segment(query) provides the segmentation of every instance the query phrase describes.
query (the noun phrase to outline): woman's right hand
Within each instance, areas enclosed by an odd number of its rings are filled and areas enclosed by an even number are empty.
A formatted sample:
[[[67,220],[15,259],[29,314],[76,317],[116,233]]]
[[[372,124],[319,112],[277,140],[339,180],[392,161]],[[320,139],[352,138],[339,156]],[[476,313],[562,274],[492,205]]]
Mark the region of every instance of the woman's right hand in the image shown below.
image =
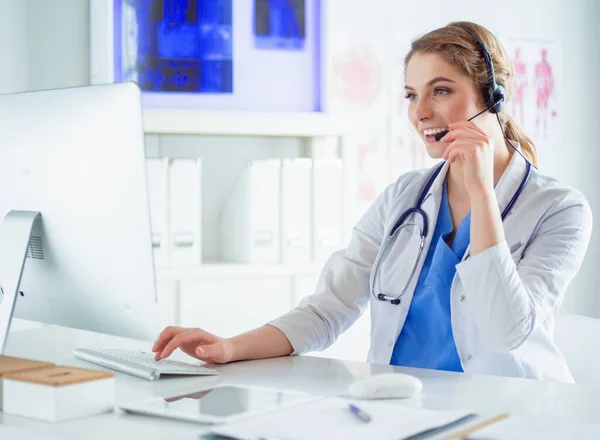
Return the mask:
[[[193,357],[208,363],[218,363],[220,364],[230,362],[233,358],[234,349],[233,344],[230,340],[218,337],[199,328],[172,327],[168,327],[163,330],[154,344],[152,350],[155,354],[155,359],[158,360],[166,358],[171,355],[174,350],[179,348],[185,353]]]

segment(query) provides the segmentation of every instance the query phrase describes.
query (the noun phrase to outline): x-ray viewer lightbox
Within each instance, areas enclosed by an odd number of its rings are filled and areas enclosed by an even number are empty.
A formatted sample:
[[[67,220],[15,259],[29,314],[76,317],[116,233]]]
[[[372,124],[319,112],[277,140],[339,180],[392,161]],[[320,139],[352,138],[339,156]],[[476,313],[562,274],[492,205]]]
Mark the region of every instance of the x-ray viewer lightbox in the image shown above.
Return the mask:
[[[93,84],[128,81],[135,81],[143,91],[142,97],[144,108],[166,108],[273,112],[280,111],[305,112],[321,111],[321,0],[90,0],[91,79]]]

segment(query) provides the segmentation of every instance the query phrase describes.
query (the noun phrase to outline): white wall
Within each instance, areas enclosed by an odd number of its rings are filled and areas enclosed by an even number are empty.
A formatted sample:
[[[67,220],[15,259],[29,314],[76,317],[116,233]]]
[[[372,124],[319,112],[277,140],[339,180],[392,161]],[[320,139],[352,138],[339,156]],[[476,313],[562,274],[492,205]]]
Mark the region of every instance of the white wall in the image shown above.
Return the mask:
[[[566,2],[561,15],[555,15],[555,22],[563,23],[562,34],[564,40],[565,74],[564,82],[566,107],[570,112],[566,116],[568,120],[563,141],[563,148],[548,153],[552,160],[548,165],[548,171],[582,191],[588,199],[595,217],[594,230],[586,259],[580,273],[573,283],[565,303],[565,310],[600,318],[600,298],[597,293],[600,280],[600,193],[598,166],[600,162],[600,154],[599,143],[594,132],[598,122],[597,104],[600,100],[600,90],[598,83],[600,68],[600,50],[597,43],[600,36],[600,3],[594,0],[585,0],[578,2]]]
[[[0,94],[24,90],[27,88],[26,52],[27,48],[26,44],[27,40],[24,24],[25,22],[25,9],[19,4],[13,0],[0,0]]]
[[[4,93],[84,85],[89,83],[89,28],[88,19],[89,9],[87,0],[0,0],[0,93]]]
[[[27,68],[28,90],[35,90],[84,85],[89,84],[89,25],[88,19],[89,9],[87,0],[17,0],[25,5],[26,11],[27,52]],[[18,1],[12,0],[13,4]]]
[[[425,31],[454,20],[472,20],[503,34],[523,33],[562,41],[564,64],[563,84],[565,108],[569,110],[563,116],[563,138],[560,146],[550,151],[540,151],[544,171],[581,190],[587,197],[595,213],[600,212],[600,184],[597,169],[600,153],[595,131],[596,125],[595,104],[600,101],[600,90],[597,84],[600,67],[600,53],[596,42],[600,40],[600,2],[593,0],[505,0],[501,2],[474,0],[431,0],[416,2],[396,0],[331,0],[333,13],[329,16],[332,29],[342,32],[379,32],[383,29],[418,29]],[[88,5],[86,0],[0,0],[0,57],[3,66],[0,70],[0,92],[81,85],[89,82],[89,66]],[[599,284],[600,248],[599,234],[594,230],[587,258],[566,299],[564,310],[600,317],[600,298],[595,294]]]

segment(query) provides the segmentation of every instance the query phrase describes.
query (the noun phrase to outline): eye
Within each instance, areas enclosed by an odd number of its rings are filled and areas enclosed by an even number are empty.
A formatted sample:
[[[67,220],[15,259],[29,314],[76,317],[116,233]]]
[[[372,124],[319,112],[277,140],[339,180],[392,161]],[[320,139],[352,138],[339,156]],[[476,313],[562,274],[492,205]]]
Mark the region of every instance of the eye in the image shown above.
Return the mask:
[[[451,92],[449,89],[441,88],[435,88],[434,91],[434,96],[442,95],[446,95],[450,93]]]
[[[416,94],[412,93],[406,93],[404,98],[410,101],[414,101],[415,98],[416,100]]]

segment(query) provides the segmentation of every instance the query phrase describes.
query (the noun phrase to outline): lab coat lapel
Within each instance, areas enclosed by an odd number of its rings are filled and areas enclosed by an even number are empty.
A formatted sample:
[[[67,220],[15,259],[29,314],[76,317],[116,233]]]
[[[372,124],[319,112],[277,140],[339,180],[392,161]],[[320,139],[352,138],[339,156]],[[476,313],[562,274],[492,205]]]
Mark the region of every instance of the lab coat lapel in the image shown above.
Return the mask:
[[[432,184],[421,207],[423,211],[426,214],[428,222],[428,231],[424,246],[421,267],[430,247],[436,225],[442,198],[443,184],[449,168],[449,163],[445,162],[440,172]],[[437,169],[439,165],[436,165],[432,170]]]
[[[513,152],[512,157],[506,169],[495,187],[496,196],[500,209],[501,214],[504,211],[517,191],[527,172],[526,165],[527,167],[526,161],[517,152]],[[511,141],[517,148],[520,152],[520,146],[516,141]]]
[[[449,168],[449,163],[445,162],[440,172],[432,184],[422,205],[422,209],[426,214],[428,218],[428,235],[427,239],[430,240],[433,235],[433,232],[435,228],[442,198],[443,185]],[[436,165],[433,169],[437,169],[439,165]]]

